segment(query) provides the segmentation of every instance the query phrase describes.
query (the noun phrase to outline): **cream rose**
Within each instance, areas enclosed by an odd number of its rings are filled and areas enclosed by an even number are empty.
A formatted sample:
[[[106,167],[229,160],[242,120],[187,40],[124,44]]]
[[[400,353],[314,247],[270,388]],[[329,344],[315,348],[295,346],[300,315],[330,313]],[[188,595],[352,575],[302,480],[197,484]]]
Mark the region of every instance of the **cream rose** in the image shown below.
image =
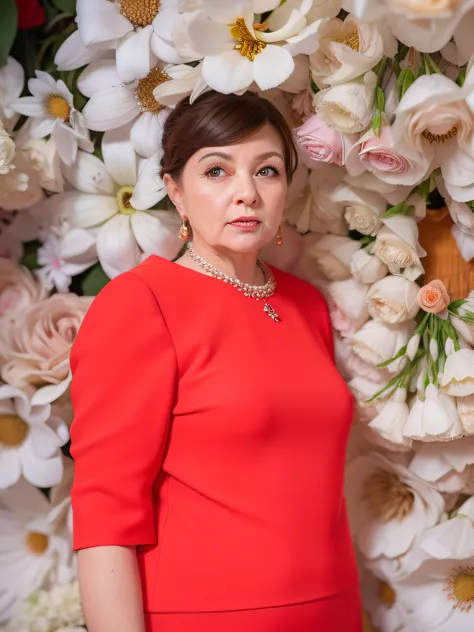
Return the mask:
[[[376,237],[373,247],[373,251],[388,267],[392,274],[401,274],[410,280],[414,280],[424,272],[424,269],[419,258],[426,256],[426,251],[422,248],[418,242],[418,228],[416,222],[413,218],[401,215],[395,215],[384,220],[386,226],[380,230]]]
[[[0,343],[0,354],[6,362],[2,368],[1,376],[4,381],[25,391],[32,396],[40,387],[53,388],[47,391],[54,400],[61,395],[69,378],[69,352],[83,318],[93,298],[86,296],[79,296],[72,294],[56,294],[38,303],[32,304],[8,327],[1,332]]]
[[[346,280],[333,282],[329,284],[327,289],[328,299],[328,305],[331,319],[334,329],[338,331],[343,338],[350,337],[368,320],[369,316],[365,299],[367,291],[367,286],[352,278]]]
[[[331,197],[336,202],[341,202],[345,204],[344,211],[344,216],[349,226],[350,230],[356,230],[361,233],[367,235],[375,235],[382,226],[381,215],[386,212],[387,205],[386,201],[382,195],[372,191],[368,191],[342,183],[334,191]]]
[[[333,85],[343,83],[357,78],[369,71],[381,60],[384,52],[383,40],[378,31],[376,24],[362,21],[352,15],[348,15],[344,21],[334,18],[321,25],[317,32],[319,47],[310,57],[310,67],[313,78],[318,85]]]
[[[316,112],[322,121],[343,133],[356,133],[365,130],[371,122],[375,97],[376,75],[370,70],[365,76],[322,90],[315,94],[313,102]]]
[[[9,318],[22,313],[28,309],[31,305],[44,299],[47,295],[46,289],[41,282],[39,278],[33,275],[28,269],[17,264],[7,259],[0,258],[0,318]],[[7,324],[3,319],[3,328]]]
[[[350,266],[351,273],[360,283],[370,284],[374,283],[385,277],[388,273],[388,267],[376,256],[369,253],[367,248],[361,248],[353,254]]]
[[[420,308],[417,300],[419,288],[418,284],[401,277],[390,275],[373,284],[371,288],[368,290],[366,299],[370,315],[376,320],[382,321],[391,324],[397,324],[404,321],[412,319],[416,316]]]

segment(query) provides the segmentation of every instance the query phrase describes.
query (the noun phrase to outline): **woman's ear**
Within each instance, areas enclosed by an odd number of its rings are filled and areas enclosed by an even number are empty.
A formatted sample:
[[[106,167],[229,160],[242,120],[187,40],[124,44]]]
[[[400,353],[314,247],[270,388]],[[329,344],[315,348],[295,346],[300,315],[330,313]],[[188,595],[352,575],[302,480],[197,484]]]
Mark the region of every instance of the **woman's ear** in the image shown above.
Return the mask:
[[[180,189],[171,175],[166,173],[163,177],[163,181],[166,187],[168,195],[170,199],[176,208],[181,217],[185,214],[185,210],[183,204],[182,195]]]

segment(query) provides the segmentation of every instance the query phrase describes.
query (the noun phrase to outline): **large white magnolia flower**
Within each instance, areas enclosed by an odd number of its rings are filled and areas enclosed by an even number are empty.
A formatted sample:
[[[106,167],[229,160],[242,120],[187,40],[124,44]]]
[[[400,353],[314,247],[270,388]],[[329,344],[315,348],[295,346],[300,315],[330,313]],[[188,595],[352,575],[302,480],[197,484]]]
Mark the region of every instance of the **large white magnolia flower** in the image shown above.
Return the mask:
[[[196,52],[196,59],[203,59],[202,70],[203,79],[211,88],[226,94],[246,90],[254,82],[263,90],[275,87],[283,83],[293,72],[294,66],[292,55],[300,51],[289,51],[283,46],[274,43],[283,42],[298,36],[307,25],[306,15],[312,6],[312,0],[289,0],[288,7],[284,5],[271,16],[265,27],[272,29],[266,33],[256,22],[255,15],[279,7],[280,0],[243,0],[239,2],[232,0],[203,0],[201,10],[180,16],[174,30],[174,36],[178,53],[189,54],[189,48]],[[307,38],[314,37],[314,33],[308,33]]]
[[[186,65],[180,65],[169,67],[156,66],[143,78],[127,84],[123,83],[117,73],[114,60],[104,59],[91,63],[81,75],[78,81],[78,89],[90,99],[83,109],[84,120],[91,130],[104,131],[115,129],[132,122],[130,137],[134,149],[141,155],[149,157],[160,147],[164,122],[169,112],[162,103],[155,98],[154,90],[169,81],[170,86],[166,92],[168,98],[167,103],[171,101],[175,103],[190,92],[200,77],[199,71]]]
[[[0,576],[0,622],[4,622],[19,611],[22,602],[45,583],[61,583],[73,580],[71,547],[71,543],[65,523],[70,499],[66,498],[62,502],[53,505],[40,490],[21,479],[16,485],[0,492],[0,565],[2,569]]]
[[[463,86],[459,86],[446,76],[439,74],[425,75],[416,80],[403,96],[397,109],[397,116],[392,128],[393,144],[395,149],[411,163],[411,167],[403,177],[403,184],[413,185],[421,181],[436,167],[441,167],[447,190],[453,199],[459,201],[468,201],[474,198],[474,73],[469,73]]]
[[[0,391],[0,489],[4,489],[16,483],[22,475],[31,483],[39,487],[49,487],[58,483],[61,479],[63,472],[62,458],[59,448],[67,442],[69,434],[66,424],[52,412],[50,404],[32,405],[24,392],[17,388],[9,385],[2,385]]]
[[[138,160],[129,140],[130,127],[105,132],[102,142],[103,162],[94,156],[83,152],[78,152],[76,165],[64,169],[65,178],[78,190],[52,196],[47,203],[49,213],[60,213],[67,209],[72,227],[80,229],[97,228],[97,253],[99,260],[107,275],[111,278],[133,267],[151,253],[172,259],[180,249],[178,237],[179,219],[178,214],[162,210],[147,210],[166,196],[164,184],[147,199],[148,205],[138,211],[131,202],[137,180]]]
[[[394,558],[406,553],[414,543],[416,536],[438,523],[444,510],[443,497],[428,484],[409,471],[403,464],[387,458],[376,452],[370,452],[356,458],[347,465],[346,474],[346,493],[351,524],[355,540],[363,554],[370,559],[382,556]]]
[[[57,81],[49,74],[39,70],[35,70],[36,77],[28,80],[28,88],[33,96],[19,98],[10,103],[10,108],[19,113],[31,117],[30,134],[32,138],[43,138],[47,135],[51,135],[62,161],[70,166],[75,160],[78,148],[89,152],[93,152],[93,144],[90,139],[88,130],[85,124],[83,115],[73,107],[73,96],[62,80]]]

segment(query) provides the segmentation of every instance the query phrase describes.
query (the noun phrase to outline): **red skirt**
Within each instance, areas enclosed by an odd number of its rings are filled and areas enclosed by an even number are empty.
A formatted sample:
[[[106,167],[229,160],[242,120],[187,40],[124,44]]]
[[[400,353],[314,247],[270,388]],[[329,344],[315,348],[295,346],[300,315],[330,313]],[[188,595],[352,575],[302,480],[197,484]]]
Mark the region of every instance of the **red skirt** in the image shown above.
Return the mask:
[[[245,610],[204,613],[145,613],[146,632],[312,632],[363,632],[362,607],[359,588],[314,601],[291,605]]]

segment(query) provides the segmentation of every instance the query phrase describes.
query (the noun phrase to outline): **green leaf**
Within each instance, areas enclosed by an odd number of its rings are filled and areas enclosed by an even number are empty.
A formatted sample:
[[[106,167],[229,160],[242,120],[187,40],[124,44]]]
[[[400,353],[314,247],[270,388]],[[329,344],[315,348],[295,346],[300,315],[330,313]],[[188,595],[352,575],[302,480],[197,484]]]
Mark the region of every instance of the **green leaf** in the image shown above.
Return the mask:
[[[72,15],[76,15],[76,0],[52,0],[56,8],[62,12],[66,12]]]
[[[310,83],[311,89],[314,94],[318,93],[320,90],[316,84],[313,78],[310,73]]]
[[[375,134],[378,138],[380,136],[381,124],[381,111],[378,109],[376,109],[373,116],[372,123],[372,127]]]
[[[38,263],[37,256],[37,251],[33,252],[31,252],[25,255],[22,259],[20,263],[27,268],[32,271],[37,269],[41,267]]]
[[[383,112],[385,107],[385,97],[382,89],[378,86],[377,85],[376,92],[376,101],[377,109],[381,112]]]
[[[363,248],[376,241],[376,237],[371,235],[365,235],[360,241],[362,249]]]
[[[413,214],[414,209],[414,205],[410,205],[405,202],[398,205],[393,206],[386,211],[381,217],[381,219],[385,219],[395,215],[405,215],[409,216],[409,215]]]
[[[473,212],[474,214],[474,201],[470,201],[466,202],[467,207],[468,206],[472,213]]]
[[[405,355],[407,350],[407,346],[406,345],[402,347],[401,347],[395,356],[377,365],[377,367],[382,368],[386,367],[387,366],[397,359]]]
[[[466,78],[466,67],[462,68],[461,69],[456,80],[456,83],[461,87],[463,86]]]
[[[15,0],[2,0],[0,23],[0,67],[6,65],[8,56],[12,47],[17,32],[18,22],[18,10]]]
[[[459,299],[452,301],[448,306],[448,310],[451,311],[456,312],[458,308],[463,306],[467,301],[467,299]]]
[[[403,96],[415,81],[415,76],[411,68],[404,68],[400,73],[397,82],[397,92],[400,100]]]
[[[428,197],[431,191],[431,176],[430,176],[416,187],[415,188],[413,192],[418,194],[426,200]]]
[[[82,282],[82,288],[84,295],[89,296],[96,296],[110,280],[108,276],[107,276],[99,263],[91,268],[89,272],[85,277]]]

